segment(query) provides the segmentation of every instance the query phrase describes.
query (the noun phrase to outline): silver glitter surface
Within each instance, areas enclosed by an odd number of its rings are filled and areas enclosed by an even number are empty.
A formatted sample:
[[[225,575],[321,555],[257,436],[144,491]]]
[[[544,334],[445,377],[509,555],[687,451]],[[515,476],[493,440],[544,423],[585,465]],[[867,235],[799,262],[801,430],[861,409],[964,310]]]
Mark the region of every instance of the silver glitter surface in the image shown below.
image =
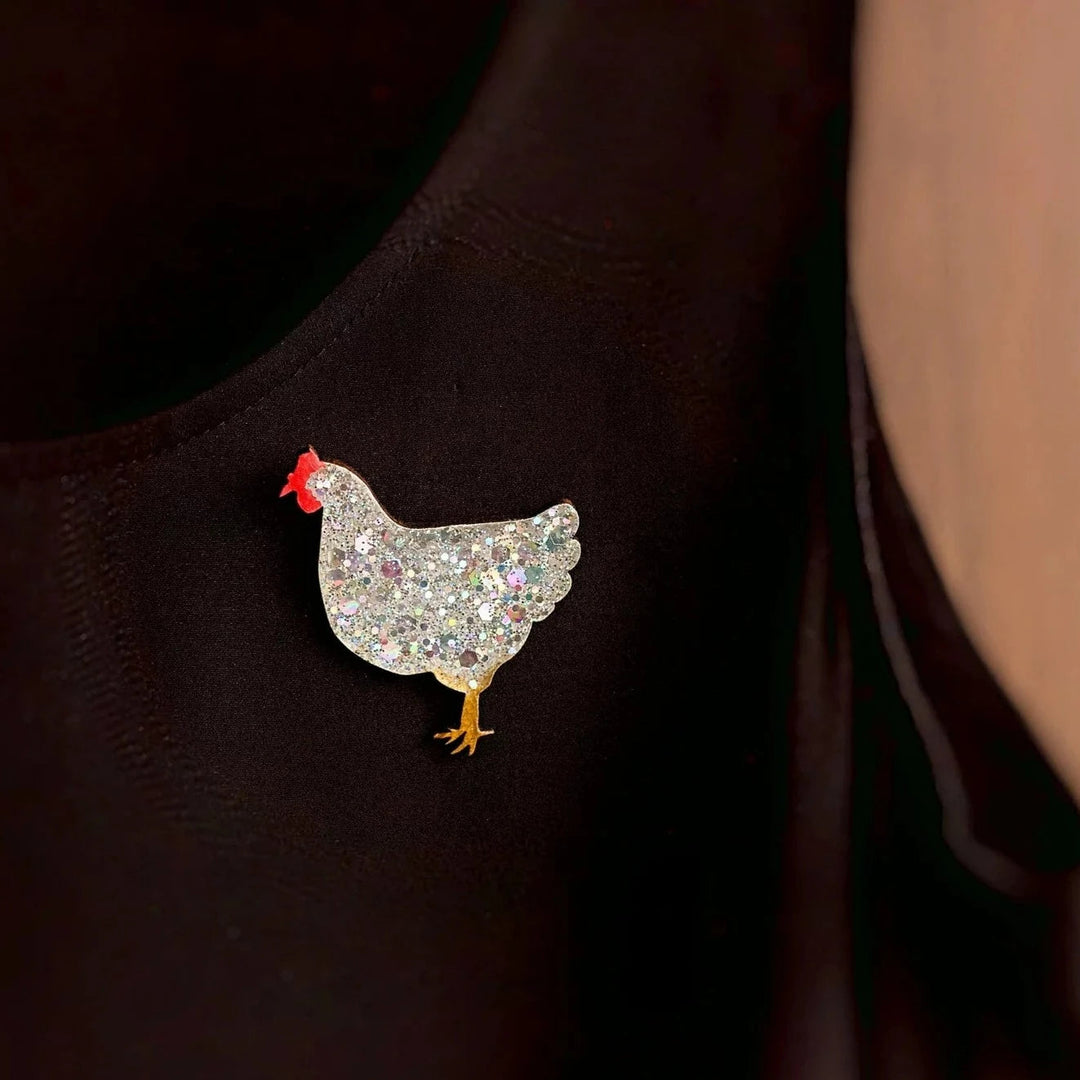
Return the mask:
[[[364,481],[344,465],[325,462],[307,479],[306,487],[323,505],[319,576],[326,613],[336,636],[355,654],[385,670],[402,674],[433,673],[442,683],[463,693],[485,689],[496,669],[520,651],[534,623],[546,618],[571,587],[570,571],[580,558],[577,511],[567,502],[528,518],[491,523],[414,529],[398,523],[384,511]]]

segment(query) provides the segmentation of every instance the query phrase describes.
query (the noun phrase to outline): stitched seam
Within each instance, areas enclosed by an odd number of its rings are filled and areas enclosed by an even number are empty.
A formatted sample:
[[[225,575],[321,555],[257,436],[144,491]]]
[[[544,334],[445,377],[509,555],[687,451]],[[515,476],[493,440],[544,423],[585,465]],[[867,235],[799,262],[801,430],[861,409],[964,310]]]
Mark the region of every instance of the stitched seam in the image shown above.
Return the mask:
[[[178,451],[242,418],[265,403],[333,349],[360,322],[370,315],[374,307],[405,275],[412,265],[417,254],[425,247],[434,245],[435,241],[428,239],[408,245],[405,265],[389,275],[378,290],[341,324],[328,340],[312,354],[303,358],[294,368],[264,390],[258,397],[218,420],[198,429],[175,441],[171,441],[137,457],[127,457],[76,471],[65,470],[62,466],[40,471],[33,477],[0,478],[0,487],[14,489],[24,484],[32,485],[58,479],[66,481],[87,479],[116,471],[144,465],[172,451]],[[180,404],[178,408],[189,408],[199,401],[197,397]],[[251,362],[255,364],[269,360],[266,353]],[[215,393],[226,384],[219,383],[205,393]],[[391,245],[386,244],[375,248],[369,258]],[[39,451],[47,454],[51,448],[44,443]],[[135,424],[154,423],[154,418],[150,417]],[[70,451],[73,456],[78,455],[81,449],[76,446]],[[455,199],[453,209],[458,209],[461,203]],[[294,334],[302,327],[302,323],[289,333]],[[243,369],[236,377],[243,377]],[[330,300],[331,293],[322,303]]]

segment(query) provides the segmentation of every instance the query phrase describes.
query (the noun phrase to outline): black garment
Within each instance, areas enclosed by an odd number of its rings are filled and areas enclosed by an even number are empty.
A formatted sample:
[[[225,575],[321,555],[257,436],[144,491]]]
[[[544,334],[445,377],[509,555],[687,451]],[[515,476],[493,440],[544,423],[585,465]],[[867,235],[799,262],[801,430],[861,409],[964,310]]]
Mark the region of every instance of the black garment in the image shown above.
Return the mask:
[[[926,1047],[901,1076],[976,1076],[976,1032],[1001,1033],[1022,1077],[1063,1056],[1064,1037],[1037,970],[1022,1014],[1007,995],[1031,951],[989,884],[978,883],[943,838],[921,742],[882,648],[858,531],[845,403],[842,213],[849,11],[791,0],[766,4],[619,6],[538,2],[519,9],[466,122],[401,220],[340,288],[275,349],[205,395],[121,430],[56,443],[3,447],[1,625],[7,711],[0,756],[8,935],[5,1024],[10,1075],[24,1077],[562,1077],[583,1075],[848,1077],[873,1074],[898,1047]],[[570,594],[483,696],[484,721],[496,731],[470,760],[430,739],[456,716],[461,700],[428,677],[398,678],[361,663],[332,638],[314,579],[318,526],[276,492],[307,443],[361,471],[391,512],[415,524],[511,518],[568,496],[580,510],[582,555]],[[923,579],[905,596],[915,613],[941,609],[941,591]],[[934,625],[940,648],[964,650],[958,626]],[[901,884],[919,904],[888,903]]]
[[[850,318],[846,376],[836,369],[822,381],[823,437],[812,504],[795,684],[789,726],[789,811],[775,979],[780,1009],[773,1025],[772,1058],[779,1076],[918,1078],[1072,1077],[1078,1073],[1080,1021],[1076,947],[1080,892],[1080,819],[1075,806],[1035,746],[1021,718],[977,655],[948,599],[893,467],[877,421],[853,314]]]

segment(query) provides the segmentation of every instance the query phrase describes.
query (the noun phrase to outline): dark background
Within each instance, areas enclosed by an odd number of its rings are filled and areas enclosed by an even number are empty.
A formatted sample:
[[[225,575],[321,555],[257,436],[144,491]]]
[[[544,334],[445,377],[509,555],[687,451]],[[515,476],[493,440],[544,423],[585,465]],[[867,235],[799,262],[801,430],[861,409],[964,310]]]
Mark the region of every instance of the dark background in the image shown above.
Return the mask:
[[[97,429],[132,419],[190,397],[267,349],[296,325],[374,245],[431,168],[462,114],[496,41],[506,7],[491,0],[429,2],[225,2],[15,0],[5,5],[0,48],[0,347],[6,388],[0,399],[0,440],[48,438]]]

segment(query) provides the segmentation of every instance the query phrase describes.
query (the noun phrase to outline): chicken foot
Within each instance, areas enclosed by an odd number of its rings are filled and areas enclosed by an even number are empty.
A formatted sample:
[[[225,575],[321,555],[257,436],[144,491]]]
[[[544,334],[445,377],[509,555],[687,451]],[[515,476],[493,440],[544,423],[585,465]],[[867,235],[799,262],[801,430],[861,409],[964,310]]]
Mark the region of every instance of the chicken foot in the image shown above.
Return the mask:
[[[467,748],[470,756],[474,753],[477,742],[481,736],[493,734],[492,730],[480,730],[479,725],[479,689],[470,689],[466,692],[461,717],[461,722],[458,728],[436,734],[436,738],[447,740],[451,742],[460,738],[462,742],[451,752],[455,754]]]

